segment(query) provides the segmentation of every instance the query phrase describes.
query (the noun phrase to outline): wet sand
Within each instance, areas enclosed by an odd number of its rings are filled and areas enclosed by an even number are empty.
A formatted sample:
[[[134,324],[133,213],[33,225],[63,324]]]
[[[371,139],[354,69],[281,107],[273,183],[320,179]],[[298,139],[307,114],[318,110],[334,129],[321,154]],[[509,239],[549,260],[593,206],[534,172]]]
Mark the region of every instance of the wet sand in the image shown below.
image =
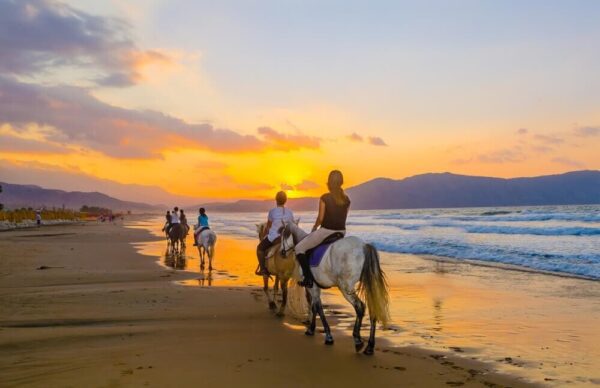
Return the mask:
[[[131,243],[156,239],[146,231],[114,225],[93,223],[83,226],[59,226],[34,230],[5,232],[0,235],[0,372],[2,386],[91,386],[96,387],[119,386],[361,386],[528,386],[525,382],[514,377],[485,372],[486,365],[418,349],[388,350],[382,341],[374,358],[353,354],[351,338],[342,331],[335,331],[336,345],[324,347],[322,336],[310,338],[290,329],[266,309],[261,297],[254,287],[183,287],[175,282],[198,278],[198,274],[157,266],[153,258],[137,253]],[[220,255],[221,267],[227,259]]]

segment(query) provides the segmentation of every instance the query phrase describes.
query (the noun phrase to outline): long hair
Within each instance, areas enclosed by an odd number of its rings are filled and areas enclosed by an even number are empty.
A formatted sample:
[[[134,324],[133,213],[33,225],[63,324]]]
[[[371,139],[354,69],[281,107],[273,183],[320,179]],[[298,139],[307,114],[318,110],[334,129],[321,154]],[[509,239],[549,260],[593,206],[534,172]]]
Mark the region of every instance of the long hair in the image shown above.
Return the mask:
[[[332,195],[337,205],[343,205],[347,204],[347,198],[342,187],[344,182],[343,175],[340,170],[334,170],[329,173],[327,185],[329,191]]]

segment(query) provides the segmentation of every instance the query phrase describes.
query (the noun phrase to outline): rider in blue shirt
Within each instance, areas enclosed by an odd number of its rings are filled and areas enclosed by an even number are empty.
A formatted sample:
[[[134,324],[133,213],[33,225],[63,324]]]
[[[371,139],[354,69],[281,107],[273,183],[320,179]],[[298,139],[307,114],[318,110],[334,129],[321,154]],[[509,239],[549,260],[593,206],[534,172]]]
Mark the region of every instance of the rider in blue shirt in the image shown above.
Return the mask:
[[[202,232],[203,231],[207,229],[210,229],[208,216],[206,214],[205,208],[200,208],[199,211],[198,222],[196,226],[196,232],[194,233],[195,241],[194,246],[197,246],[197,241],[198,237]]]

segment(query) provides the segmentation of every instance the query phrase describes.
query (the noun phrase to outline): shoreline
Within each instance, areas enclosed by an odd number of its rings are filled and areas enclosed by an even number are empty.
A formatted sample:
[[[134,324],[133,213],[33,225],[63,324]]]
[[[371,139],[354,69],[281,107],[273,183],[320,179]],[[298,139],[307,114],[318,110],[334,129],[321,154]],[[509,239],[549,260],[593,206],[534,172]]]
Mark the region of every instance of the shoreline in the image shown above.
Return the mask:
[[[3,316],[0,328],[1,365],[4,381],[8,386],[89,385],[161,385],[177,383],[185,387],[202,382],[214,385],[244,384],[248,385],[285,384],[294,386],[347,385],[366,380],[379,385],[436,386],[459,385],[534,386],[520,379],[495,373],[479,372],[458,360],[402,350],[384,351],[384,340],[377,344],[381,351],[370,357],[354,354],[350,338],[337,331],[335,347],[323,347],[321,337],[306,338],[300,333],[295,335],[269,313],[263,303],[257,303],[257,290],[237,287],[181,287],[173,282],[193,277],[192,273],[163,269],[135,251],[132,243],[156,240],[149,233],[113,225],[90,225],[90,227],[65,226],[55,229],[56,235],[27,241],[28,248],[20,258],[14,250],[24,248],[19,231],[3,234],[0,240],[2,275]],[[51,267],[61,264],[65,269],[33,270],[42,262]],[[169,357],[169,368],[165,368],[161,355]],[[277,369],[271,368],[272,360],[277,360]]]

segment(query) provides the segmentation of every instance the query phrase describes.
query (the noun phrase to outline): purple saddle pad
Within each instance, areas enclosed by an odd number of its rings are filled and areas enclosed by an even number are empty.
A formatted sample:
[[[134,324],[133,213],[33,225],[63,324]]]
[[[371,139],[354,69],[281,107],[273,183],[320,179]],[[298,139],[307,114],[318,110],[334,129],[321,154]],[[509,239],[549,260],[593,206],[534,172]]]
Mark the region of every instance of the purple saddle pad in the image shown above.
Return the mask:
[[[330,243],[322,244],[313,249],[310,255],[309,259],[309,263],[311,267],[317,267],[320,263],[325,253],[330,246],[333,242]]]

